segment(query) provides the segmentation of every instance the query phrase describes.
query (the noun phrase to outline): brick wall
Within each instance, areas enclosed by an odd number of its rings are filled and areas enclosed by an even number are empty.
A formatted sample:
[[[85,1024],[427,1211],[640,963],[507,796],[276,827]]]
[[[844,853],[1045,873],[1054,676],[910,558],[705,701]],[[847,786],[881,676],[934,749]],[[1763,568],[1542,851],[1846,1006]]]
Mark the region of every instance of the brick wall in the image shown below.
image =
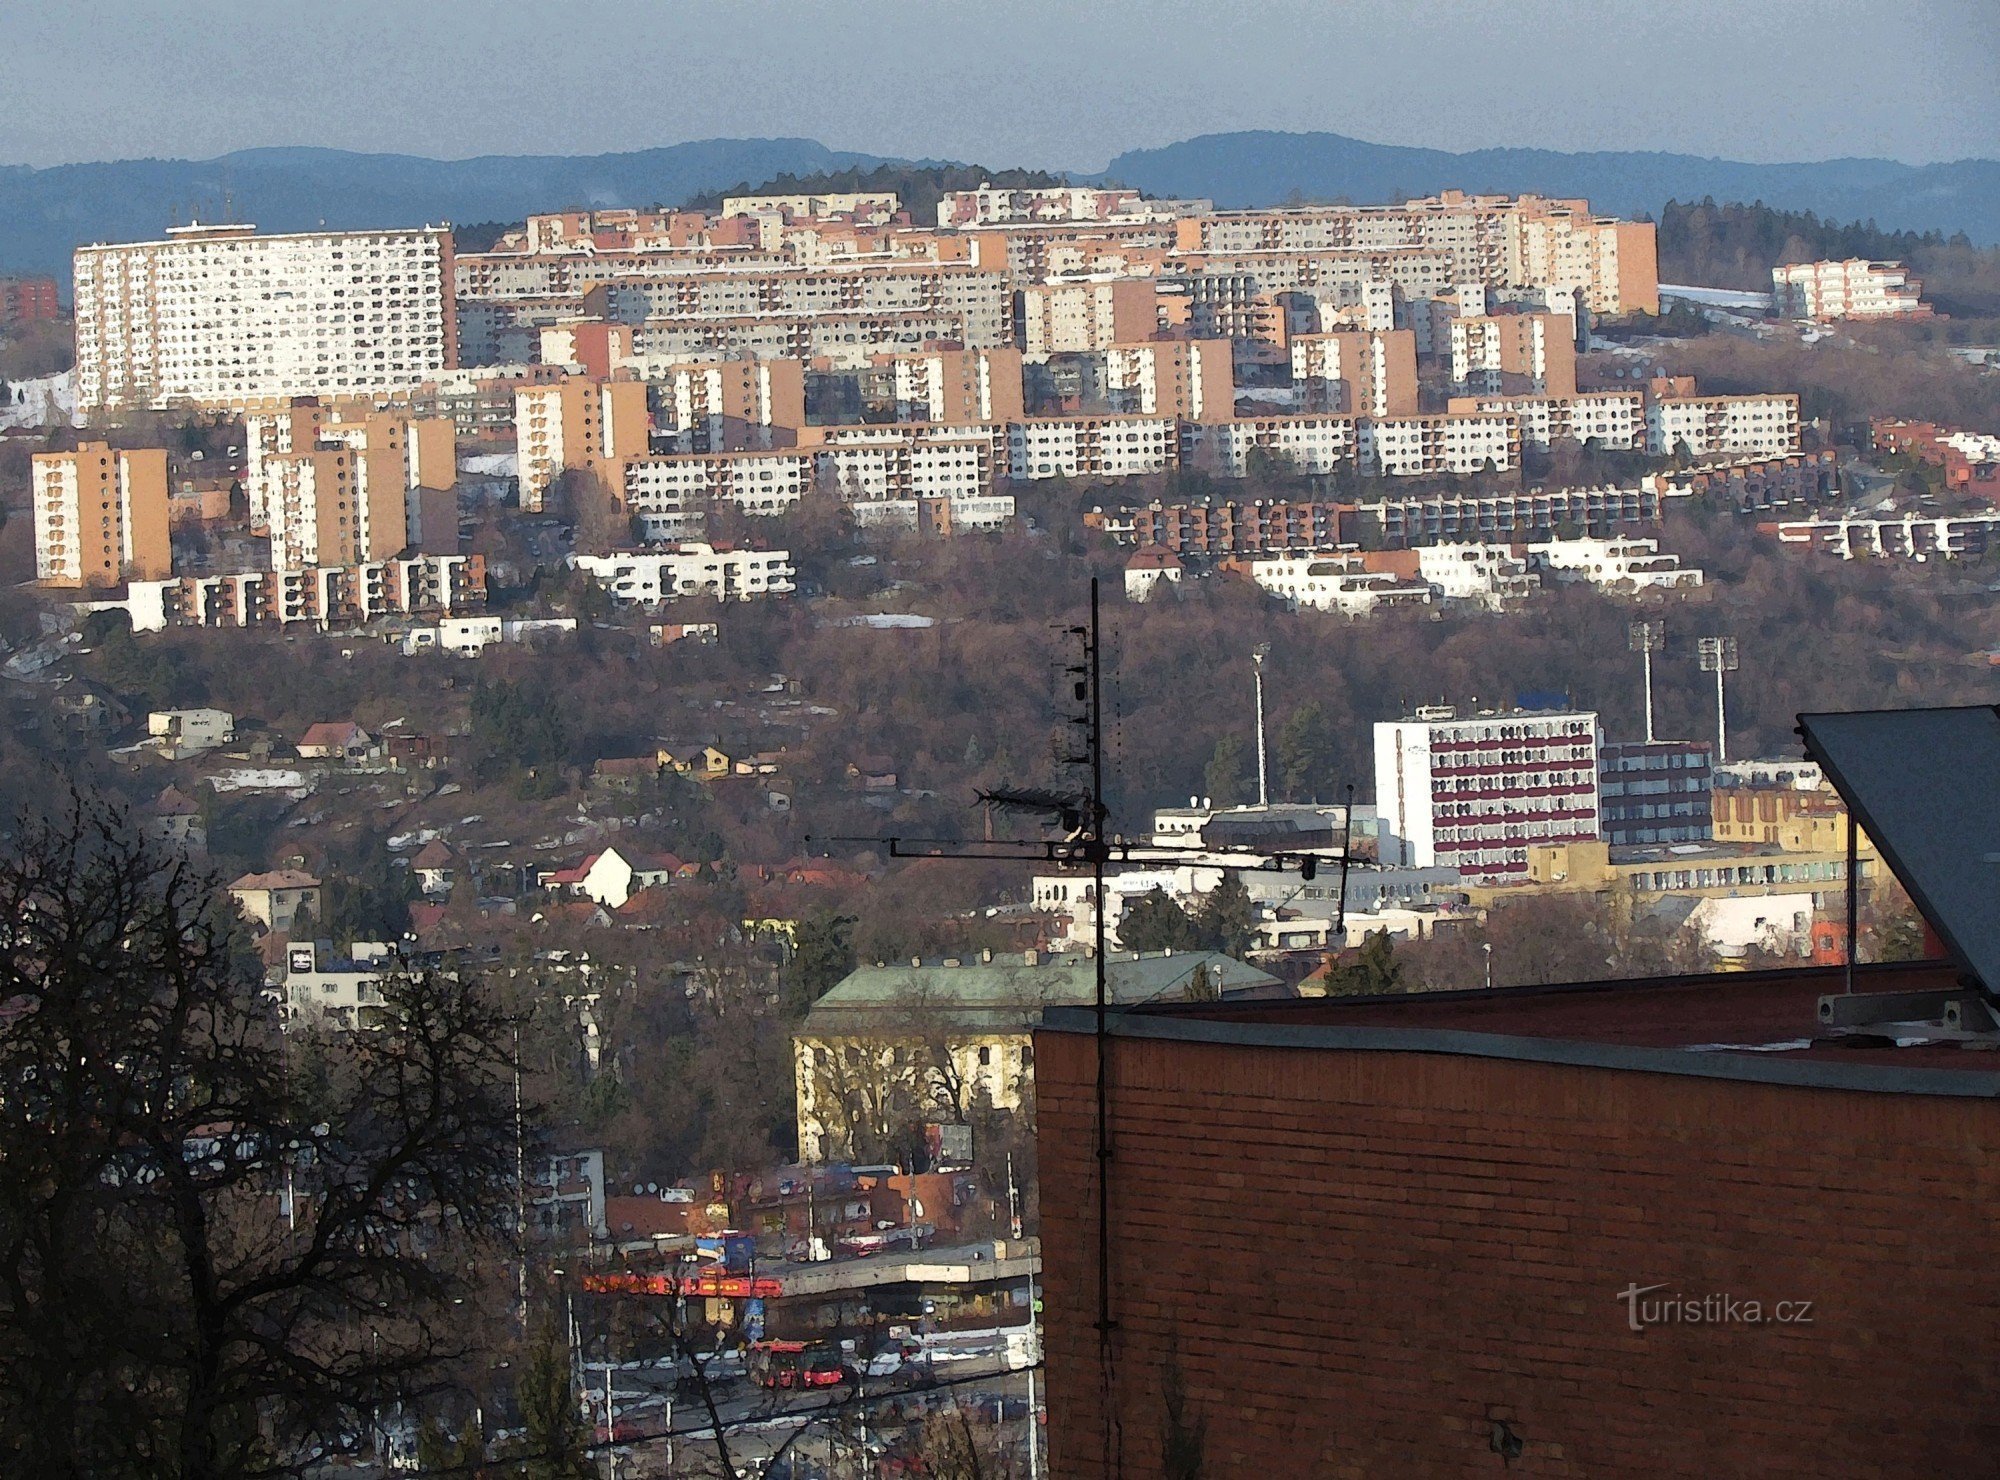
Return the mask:
[[[1164,1374],[1176,1367],[1207,1430],[1205,1478],[1498,1474],[1492,1421],[1505,1419],[1524,1444],[1509,1473],[1550,1476],[1928,1476],[1994,1474],[2000,1459],[2000,1108],[1990,1101],[1800,1088],[1492,1059],[1114,1039],[1111,1047],[1113,1302],[1120,1475],[1162,1476]],[[1091,1037],[1042,1032],[1037,1053],[1052,1474],[1102,1476]],[[1811,1325],[1667,1325],[1633,1333],[1616,1293],[1637,1282],[1687,1294],[1815,1302]]]

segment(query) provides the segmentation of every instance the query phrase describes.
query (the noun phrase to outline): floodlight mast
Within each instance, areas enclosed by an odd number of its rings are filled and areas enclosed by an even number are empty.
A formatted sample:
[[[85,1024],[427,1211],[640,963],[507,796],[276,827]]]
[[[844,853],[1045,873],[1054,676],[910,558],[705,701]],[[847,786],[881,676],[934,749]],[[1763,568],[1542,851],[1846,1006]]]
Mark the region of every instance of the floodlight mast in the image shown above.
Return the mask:
[[[1725,690],[1725,674],[1739,669],[1739,651],[1737,638],[1730,636],[1707,636],[1698,640],[1698,658],[1701,671],[1714,673],[1716,686],[1717,722],[1717,764],[1727,762]]]
[[[1628,649],[1641,653],[1643,677],[1645,740],[1649,745],[1655,742],[1652,658],[1653,653],[1664,649],[1664,622],[1659,620],[1642,620],[1630,623],[1628,629]]]

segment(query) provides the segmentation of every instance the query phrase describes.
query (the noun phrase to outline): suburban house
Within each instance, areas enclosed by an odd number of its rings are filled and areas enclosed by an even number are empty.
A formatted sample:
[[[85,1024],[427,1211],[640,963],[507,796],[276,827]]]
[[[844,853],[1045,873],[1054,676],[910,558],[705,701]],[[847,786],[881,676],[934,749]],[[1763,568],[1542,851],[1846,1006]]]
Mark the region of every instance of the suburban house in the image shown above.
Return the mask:
[[[611,847],[589,856],[576,866],[546,875],[543,882],[552,889],[572,893],[612,910],[620,909],[636,892],[692,871],[692,867],[671,854],[656,854],[631,848]]]
[[[177,759],[231,743],[235,737],[234,716],[228,712],[209,708],[149,712],[147,723],[149,736],[158,741],[161,753],[168,759]]]
[[[441,839],[432,839],[413,858],[411,866],[420,889],[427,896],[442,896],[450,893],[456,878],[458,859]]]
[[[658,749],[657,762],[660,769],[669,769],[701,779],[710,779],[731,774],[735,764],[732,757],[713,745],[665,743]]]
[[[607,789],[628,792],[634,791],[644,782],[657,776],[662,764],[656,755],[630,757],[606,757],[595,762],[592,768],[591,781],[593,785]]]
[[[300,869],[284,869],[269,872],[246,874],[226,887],[245,917],[272,932],[288,933],[292,930],[298,913],[304,909],[317,918],[321,905],[321,880]]]
[[[330,760],[352,765],[370,759],[376,751],[375,743],[364,729],[350,721],[316,723],[309,728],[298,743],[297,750],[300,758]]]
[[[142,826],[142,831],[147,838],[181,852],[202,852],[206,846],[206,829],[198,802],[170,784],[156,797]]]
[[[866,791],[894,791],[898,784],[896,765],[892,758],[882,755],[868,755],[855,758],[846,768],[846,775],[850,781]]]

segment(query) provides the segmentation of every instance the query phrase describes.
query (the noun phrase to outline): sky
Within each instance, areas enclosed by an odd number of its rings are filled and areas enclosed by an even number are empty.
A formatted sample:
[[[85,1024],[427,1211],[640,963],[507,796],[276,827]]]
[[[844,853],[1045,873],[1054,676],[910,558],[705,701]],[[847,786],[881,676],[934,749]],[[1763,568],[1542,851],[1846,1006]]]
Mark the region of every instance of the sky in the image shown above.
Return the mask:
[[[33,165],[134,157],[204,158],[245,146],[308,145],[450,157],[503,153],[595,154],[719,137],[804,136],[841,150],[1095,171],[1119,151],[1236,129],[1328,130],[1382,143],[1446,148],[1654,149],[1768,162],[1879,155],[1911,163],[2000,155],[2000,0],[1316,0],[276,0],[108,0],[30,5],[0,2],[6,61],[0,163]]]

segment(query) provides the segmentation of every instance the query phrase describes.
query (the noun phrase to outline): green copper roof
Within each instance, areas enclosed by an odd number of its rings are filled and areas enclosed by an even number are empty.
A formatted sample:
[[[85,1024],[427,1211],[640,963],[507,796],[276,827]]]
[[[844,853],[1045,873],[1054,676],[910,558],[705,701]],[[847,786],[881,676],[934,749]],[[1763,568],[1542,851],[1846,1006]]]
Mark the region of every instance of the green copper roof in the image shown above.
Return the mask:
[[[1026,1031],[1049,1006],[1088,1006],[1096,999],[1093,960],[1076,954],[1040,953],[1031,964],[1026,954],[1005,953],[959,960],[863,966],[848,975],[813,1006],[803,1028],[804,1033],[902,1033],[946,1026],[961,1030]],[[1220,953],[1184,951],[1139,954],[1115,953],[1106,959],[1109,1000],[1121,1006],[1182,998],[1198,967],[1204,967],[1219,991],[1232,994],[1279,985],[1276,977]]]

